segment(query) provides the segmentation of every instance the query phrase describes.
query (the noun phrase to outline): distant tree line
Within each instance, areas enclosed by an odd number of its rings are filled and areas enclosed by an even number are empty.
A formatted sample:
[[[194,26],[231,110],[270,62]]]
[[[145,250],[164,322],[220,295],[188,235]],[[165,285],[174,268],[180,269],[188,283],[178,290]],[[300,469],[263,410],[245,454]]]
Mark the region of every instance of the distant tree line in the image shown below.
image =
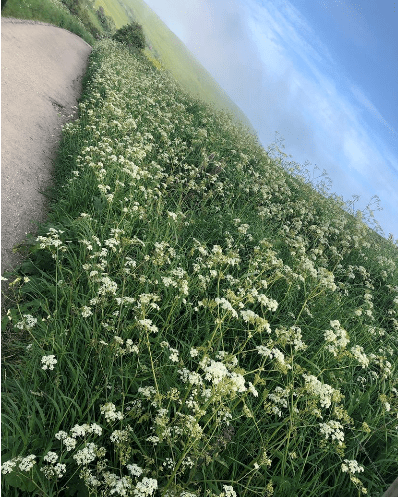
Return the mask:
[[[114,21],[111,17],[106,15],[102,6],[101,6],[97,9],[96,14],[103,28],[106,32],[110,34],[114,33],[115,29],[116,29]]]
[[[105,14],[103,7],[99,7],[95,12],[94,1],[92,0],[61,0],[63,4],[67,7],[71,14],[79,18],[93,37],[97,39],[103,36],[112,36],[116,28],[113,19]],[[94,12],[98,19],[103,30],[102,33],[93,22],[89,14],[89,11]]]

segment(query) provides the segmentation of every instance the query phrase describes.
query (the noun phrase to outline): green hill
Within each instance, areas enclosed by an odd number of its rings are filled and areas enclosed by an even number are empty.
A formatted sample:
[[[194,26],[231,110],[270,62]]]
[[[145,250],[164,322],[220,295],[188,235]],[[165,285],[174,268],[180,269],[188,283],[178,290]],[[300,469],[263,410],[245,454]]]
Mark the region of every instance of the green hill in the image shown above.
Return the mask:
[[[227,94],[187,48],[184,44],[165,24],[143,0],[96,0],[96,5],[102,5],[106,12],[115,20],[117,27],[134,20],[142,24],[148,43],[148,47],[146,53],[150,58],[154,57],[162,62],[163,67],[170,72],[183,88],[192,95],[213,105],[218,109],[231,113],[233,117],[248,127],[251,133],[257,135],[248,118],[243,112],[230,98]]]

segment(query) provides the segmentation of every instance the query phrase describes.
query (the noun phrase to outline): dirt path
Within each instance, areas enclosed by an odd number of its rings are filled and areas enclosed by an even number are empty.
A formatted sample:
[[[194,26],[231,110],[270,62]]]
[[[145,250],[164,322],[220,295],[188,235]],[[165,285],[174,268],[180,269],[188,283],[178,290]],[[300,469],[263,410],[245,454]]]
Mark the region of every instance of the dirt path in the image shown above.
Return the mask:
[[[70,120],[80,95],[82,78],[86,70],[91,47],[78,36],[68,31],[48,24],[2,17],[1,22],[1,274],[17,266],[21,261],[21,256],[13,253],[13,247],[24,241],[26,234],[35,231],[37,221],[44,221],[46,214],[45,198],[40,192],[51,182],[52,168],[60,140],[62,124]]]

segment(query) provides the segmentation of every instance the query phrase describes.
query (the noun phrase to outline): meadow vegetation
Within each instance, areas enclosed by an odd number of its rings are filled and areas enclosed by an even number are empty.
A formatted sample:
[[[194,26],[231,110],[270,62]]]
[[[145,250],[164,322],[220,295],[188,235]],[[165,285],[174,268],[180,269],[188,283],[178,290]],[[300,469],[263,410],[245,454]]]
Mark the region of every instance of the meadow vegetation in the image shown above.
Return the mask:
[[[100,10],[94,8],[94,3],[90,0],[8,0],[1,13],[3,17],[12,17],[16,18],[50,23],[76,34],[92,46],[98,38],[112,35],[115,28],[113,21]]]
[[[134,53],[112,39],[103,39],[94,44],[76,120],[64,126],[48,220],[27,246],[28,257],[16,274],[8,275],[13,300],[1,324],[15,333],[2,369],[2,487],[6,496],[380,496],[397,474],[397,246],[368,227],[360,215],[350,216],[343,201],[325,191],[325,184],[314,185],[297,164],[287,161],[277,145],[265,151],[250,132],[227,115],[188,95],[166,71],[159,71],[140,51]]]
[[[142,27],[147,40],[146,55],[160,61],[162,65],[179,83],[186,92],[210,104],[220,110],[226,110],[233,115],[236,120],[242,122],[255,133],[252,125],[244,113],[230,98],[227,94],[193,55],[184,44],[142,0],[95,0],[95,5],[102,5],[107,12],[114,18],[118,28],[133,21],[138,22]]]

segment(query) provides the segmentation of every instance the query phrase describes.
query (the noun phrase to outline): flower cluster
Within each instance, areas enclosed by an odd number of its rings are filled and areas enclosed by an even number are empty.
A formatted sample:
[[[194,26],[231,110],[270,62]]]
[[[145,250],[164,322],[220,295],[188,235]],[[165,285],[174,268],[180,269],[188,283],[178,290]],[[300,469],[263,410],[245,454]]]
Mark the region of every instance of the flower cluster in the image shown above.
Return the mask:
[[[319,425],[321,434],[324,436],[325,440],[327,440],[331,437],[332,442],[337,441],[339,447],[344,445],[344,437],[343,426],[339,421],[331,420],[326,423],[320,423]]]
[[[305,379],[305,388],[307,392],[313,396],[316,396],[319,400],[321,407],[326,408],[330,408],[332,401],[338,402],[342,399],[342,395],[338,389],[334,389],[331,385],[325,384],[318,380],[315,376],[303,374],[303,378]]]
[[[54,365],[57,364],[57,360],[55,359],[55,355],[49,355],[47,356],[43,356],[41,360],[43,370],[52,370],[54,369]]]
[[[338,320],[333,320],[329,322],[333,330],[326,330],[324,336],[326,343],[326,349],[331,352],[335,357],[340,352],[344,351],[347,345],[350,341],[349,336],[345,329],[342,328]]]

